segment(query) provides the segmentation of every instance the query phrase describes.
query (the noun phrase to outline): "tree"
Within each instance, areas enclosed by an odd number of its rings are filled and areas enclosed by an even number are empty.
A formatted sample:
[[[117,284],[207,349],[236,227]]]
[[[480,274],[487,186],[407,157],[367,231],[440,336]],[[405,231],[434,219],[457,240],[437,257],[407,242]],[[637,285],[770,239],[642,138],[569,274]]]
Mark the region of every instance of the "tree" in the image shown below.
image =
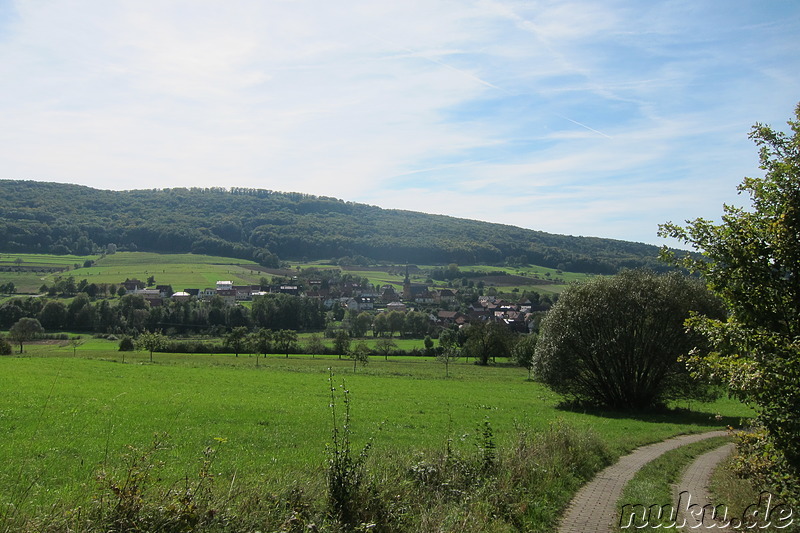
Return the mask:
[[[270,352],[272,346],[273,332],[268,329],[260,329],[250,334],[249,341],[252,349],[256,354],[256,366],[258,366],[259,355],[263,354],[266,358],[266,354]]]
[[[294,330],[283,329],[274,332],[273,339],[276,345],[276,349],[280,350],[281,353],[285,353],[287,359],[289,354],[289,353],[296,342],[298,338],[297,334]]]
[[[378,339],[375,343],[375,349],[378,354],[384,355],[386,361],[388,361],[388,357],[397,347],[395,341],[390,338],[384,338],[386,337]]]
[[[498,357],[506,357],[509,355],[510,333],[508,329],[505,325],[495,322],[472,322],[465,330],[466,339],[463,349],[465,354],[476,359],[477,364],[487,366],[491,357],[493,361]]]
[[[233,350],[237,358],[239,353],[244,349],[247,343],[248,328],[244,326],[240,326],[232,329],[225,337],[223,342],[225,346]]]
[[[373,322],[372,327],[374,337],[375,336],[383,336],[388,329],[388,323],[386,313],[381,312],[376,315]]]
[[[4,337],[0,336],[0,355],[11,355],[13,350],[11,345]]]
[[[334,338],[334,350],[339,356],[340,360],[344,354],[345,355],[349,353],[351,341],[350,336],[346,330],[340,328],[337,332]]]
[[[349,356],[353,361],[355,374],[357,363],[364,365],[368,364],[369,360],[370,349],[364,341],[359,341],[350,353]]]
[[[39,319],[43,327],[49,330],[60,330],[65,326],[67,319],[67,309],[65,305],[59,301],[51,300],[46,303],[39,315]]]
[[[533,364],[536,342],[536,336],[532,334],[522,336],[518,339],[511,352],[512,360],[518,365],[528,370],[528,379],[530,382]]]
[[[461,349],[455,344],[444,347],[437,355],[437,360],[445,365],[446,371],[446,377],[449,377],[449,364],[455,360],[460,356]]]
[[[145,350],[149,351],[150,357],[150,362],[153,362],[153,352],[157,350],[162,349],[167,345],[167,338],[159,331],[153,332],[145,331],[138,336],[135,342],[136,348],[140,350]]]
[[[305,346],[306,352],[312,355],[312,359],[316,354],[324,354],[325,350],[325,345],[320,335],[316,334],[312,334],[307,340]]]
[[[390,311],[387,315],[387,328],[389,332],[389,337],[394,336],[394,333],[398,331],[402,331],[404,324],[404,314],[398,311]]]
[[[76,356],[77,348],[82,345],[86,342],[79,337],[74,337],[70,339],[69,343],[73,349],[73,356]]]
[[[752,208],[746,209],[725,205],[721,224],[700,218],[688,222],[685,228],[669,222],[661,226],[659,235],[675,238],[703,253],[701,258],[687,254],[680,258],[665,251],[664,257],[701,275],[711,291],[723,299],[729,310],[727,319],[711,316],[697,315],[688,325],[711,342],[711,350],[694,352],[688,363],[697,375],[721,379],[735,396],[757,408],[757,420],[766,432],[763,449],[775,450],[768,473],[772,483],[785,487],[794,485],[794,498],[800,498],[797,492],[800,482],[800,334],[800,174],[800,104],[797,104],[794,119],[789,121],[791,134],[775,131],[768,126],[756,124],[749,135],[760,149],[760,168],[765,171],[764,178],[745,178],[737,189],[750,196]]]
[[[26,318],[20,318],[9,330],[9,338],[14,342],[19,343],[20,349],[19,353],[23,354],[23,343],[34,339],[44,332],[44,329],[38,319],[25,317]]]
[[[620,409],[641,409],[656,405],[685,393],[684,382],[691,380],[685,366],[677,360],[704,342],[700,335],[690,335],[685,332],[684,321],[693,311],[720,318],[725,315],[721,302],[710,294],[699,281],[690,279],[676,272],[664,276],[642,270],[628,270],[614,276],[598,277],[566,289],[542,322],[533,362],[536,374],[550,388],[581,403],[597,405]],[[695,392],[703,392],[707,389],[697,382]]]

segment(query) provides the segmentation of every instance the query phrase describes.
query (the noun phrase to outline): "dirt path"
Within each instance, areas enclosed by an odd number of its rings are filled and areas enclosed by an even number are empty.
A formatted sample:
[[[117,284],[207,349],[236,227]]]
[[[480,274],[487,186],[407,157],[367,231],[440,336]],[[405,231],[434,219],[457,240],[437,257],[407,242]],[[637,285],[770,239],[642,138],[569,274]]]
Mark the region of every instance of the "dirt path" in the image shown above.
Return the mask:
[[[719,430],[700,434],[684,435],[636,449],[630,454],[619,459],[619,461],[603,470],[591,481],[582,487],[570,503],[558,529],[558,533],[611,533],[619,520],[616,510],[616,504],[620,497],[623,489],[641,467],[666,452],[684,445],[714,437],[727,435],[726,431]]]

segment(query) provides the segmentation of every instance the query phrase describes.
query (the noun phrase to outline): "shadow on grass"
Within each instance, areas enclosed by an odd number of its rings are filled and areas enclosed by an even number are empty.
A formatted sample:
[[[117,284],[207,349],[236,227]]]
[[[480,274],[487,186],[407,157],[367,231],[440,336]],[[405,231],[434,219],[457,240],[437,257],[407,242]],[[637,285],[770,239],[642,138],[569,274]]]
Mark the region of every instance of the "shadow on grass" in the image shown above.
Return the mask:
[[[557,410],[590,415],[604,418],[617,419],[629,419],[652,423],[664,423],[694,425],[716,429],[729,426],[736,428],[742,427],[747,421],[741,417],[722,416],[712,412],[697,411],[686,408],[655,407],[644,410],[619,410],[583,405],[567,402],[563,402],[555,406]]]

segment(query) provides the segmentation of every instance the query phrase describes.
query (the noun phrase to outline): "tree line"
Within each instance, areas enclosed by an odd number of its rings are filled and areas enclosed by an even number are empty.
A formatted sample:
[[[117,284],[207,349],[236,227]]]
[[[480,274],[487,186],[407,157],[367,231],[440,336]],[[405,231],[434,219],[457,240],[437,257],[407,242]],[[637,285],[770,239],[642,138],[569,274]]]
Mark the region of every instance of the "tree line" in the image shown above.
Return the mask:
[[[646,266],[660,270],[657,246],[606,239],[557,235],[510,226],[407,211],[391,210],[324,197],[252,189],[188,188],[121,191],[106,191],[73,185],[0,179],[0,252],[90,255],[108,250],[198,253],[252,260],[269,267],[277,267],[282,259],[324,259],[357,258],[367,261],[476,264],[528,263],[571,271],[608,274],[626,268]]]

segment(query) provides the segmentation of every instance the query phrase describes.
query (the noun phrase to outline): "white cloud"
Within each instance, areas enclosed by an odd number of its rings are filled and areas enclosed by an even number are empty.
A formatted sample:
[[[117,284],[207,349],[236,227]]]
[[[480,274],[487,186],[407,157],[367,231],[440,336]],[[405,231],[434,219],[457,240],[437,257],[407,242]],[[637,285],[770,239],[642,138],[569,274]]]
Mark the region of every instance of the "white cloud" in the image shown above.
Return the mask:
[[[16,1],[16,14],[0,20],[0,121],[0,154],[6,177],[75,182],[105,188],[188,186],[242,186],[306,192],[381,205],[502,221],[513,213],[516,224],[558,232],[655,241],[655,223],[715,213],[742,176],[754,173],[755,151],[744,137],[755,120],[781,126],[795,105],[798,59],[791,45],[800,25],[800,7],[737,0],[729,6],[674,1],[659,5],[627,1],[583,2],[488,0],[343,1],[136,1],[110,2],[73,0],[54,3]]]

